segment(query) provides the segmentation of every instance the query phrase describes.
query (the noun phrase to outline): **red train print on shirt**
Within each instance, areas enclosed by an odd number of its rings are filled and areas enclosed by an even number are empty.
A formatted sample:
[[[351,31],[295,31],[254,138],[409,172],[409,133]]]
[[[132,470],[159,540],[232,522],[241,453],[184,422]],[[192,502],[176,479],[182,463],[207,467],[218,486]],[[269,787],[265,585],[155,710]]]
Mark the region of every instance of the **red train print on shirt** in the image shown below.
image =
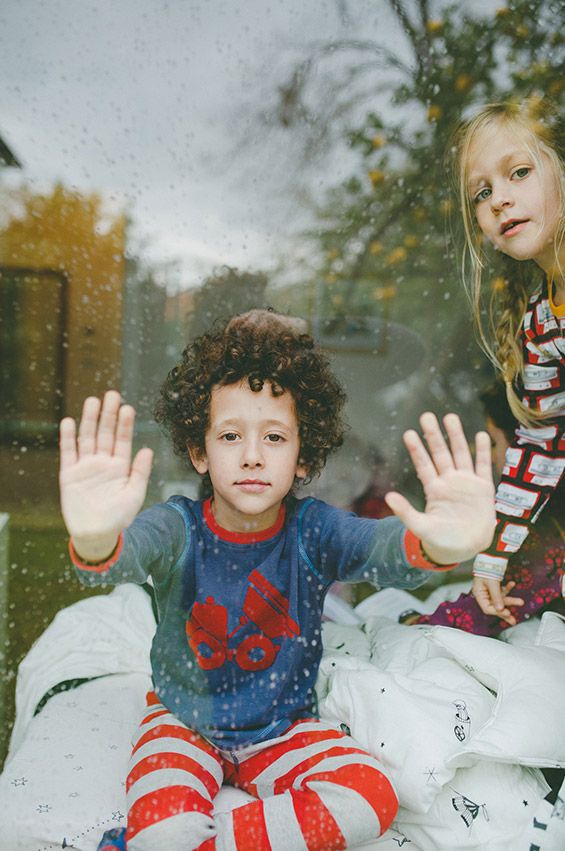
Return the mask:
[[[240,618],[238,626],[228,635],[228,609],[215,601],[214,597],[208,597],[204,603],[195,602],[186,625],[187,638],[201,668],[211,671],[232,660],[245,671],[256,671],[270,668],[281,646],[275,640],[300,636],[299,625],[288,615],[289,601],[256,569],[249,575],[249,586],[243,605],[243,614]],[[228,645],[240,629],[251,621],[261,631],[247,636],[233,648]]]

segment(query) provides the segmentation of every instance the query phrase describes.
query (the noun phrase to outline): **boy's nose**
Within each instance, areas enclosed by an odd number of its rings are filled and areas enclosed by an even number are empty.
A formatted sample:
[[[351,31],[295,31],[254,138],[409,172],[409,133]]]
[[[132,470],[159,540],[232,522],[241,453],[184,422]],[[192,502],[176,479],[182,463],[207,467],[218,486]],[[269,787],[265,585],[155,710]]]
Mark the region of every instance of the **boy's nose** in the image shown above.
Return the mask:
[[[263,466],[263,456],[260,445],[253,441],[247,441],[244,445],[241,460],[242,466],[245,468],[259,468]]]
[[[263,467],[263,461],[258,458],[254,460],[244,459],[242,465],[245,468],[253,468],[258,469]]]

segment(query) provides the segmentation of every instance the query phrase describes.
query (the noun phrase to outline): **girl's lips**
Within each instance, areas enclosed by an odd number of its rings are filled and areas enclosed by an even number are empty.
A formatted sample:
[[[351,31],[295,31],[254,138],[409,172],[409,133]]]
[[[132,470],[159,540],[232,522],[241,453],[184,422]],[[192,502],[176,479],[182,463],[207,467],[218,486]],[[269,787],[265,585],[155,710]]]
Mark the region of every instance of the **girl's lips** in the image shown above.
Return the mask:
[[[521,232],[528,222],[528,220],[513,220],[502,225],[500,229],[501,236],[506,237],[510,237],[515,235]]]

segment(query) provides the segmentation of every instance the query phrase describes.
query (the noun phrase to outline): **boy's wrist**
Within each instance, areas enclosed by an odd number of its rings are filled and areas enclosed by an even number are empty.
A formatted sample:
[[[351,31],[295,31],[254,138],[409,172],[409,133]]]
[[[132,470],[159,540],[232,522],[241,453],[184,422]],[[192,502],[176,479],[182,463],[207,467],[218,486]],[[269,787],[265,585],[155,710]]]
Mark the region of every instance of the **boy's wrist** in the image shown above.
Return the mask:
[[[437,561],[427,552],[421,539],[410,530],[406,529],[404,537],[404,546],[407,558],[411,566],[416,568],[423,569],[441,571],[446,571],[452,569],[457,566],[458,562],[448,563],[442,563]]]
[[[122,533],[117,538],[113,534],[111,538],[101,539],[94,541],[78,537],[71,537],[69,541],[69,551],[72,560],[77,566],[86,567],[99,567],[102,565],[109,566],[109,562],[116,563],[122,548]]]

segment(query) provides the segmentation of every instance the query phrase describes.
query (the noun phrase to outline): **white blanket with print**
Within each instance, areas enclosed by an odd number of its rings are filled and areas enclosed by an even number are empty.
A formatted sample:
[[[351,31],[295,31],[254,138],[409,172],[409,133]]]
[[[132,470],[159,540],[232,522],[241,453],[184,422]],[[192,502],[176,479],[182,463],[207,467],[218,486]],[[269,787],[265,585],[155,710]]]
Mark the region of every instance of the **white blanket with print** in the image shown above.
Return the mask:
[[[356,612],[336,609],[346,623],[324,623],[324,653],[317,688],[321,716],[347,728],[362,745],[384,762],[401,800],[397,820],[384,837],[364,846],[365,851],[388,851],[405,845],[414,851],[451,851],[481,849],[492,851],[528,851],[531,844],[545,851],[565,849],[565,804],[560,796],[552,804],[544,799],[548,789],[539,767],[565,767],[565,726],[562,721],[565,692],[565,622],[554,613],[511,631],[508,642],[478,637],[442,627],[405,627],[375,611],[391,613],[414,602],[405,592],[386,591],[363,603]],[[79,851],[94,851],[104,830],[125,824],[124,780],[131,741],[150,681],[149,647],[155,624],[147,594],[136,586],[127,585],[114,589],[110,594],[81,601],[60,612],[23,661],[18,672],[16,718],[8,756],[0,781],[0,836],[8,851],[51,851],[69,846]],[[52,687],[75,678],[96,678],[52,697],[35,717],[35,707]],[[250,798],[241,791],[224,788],[217,799],[217,810],[240,805]]]

